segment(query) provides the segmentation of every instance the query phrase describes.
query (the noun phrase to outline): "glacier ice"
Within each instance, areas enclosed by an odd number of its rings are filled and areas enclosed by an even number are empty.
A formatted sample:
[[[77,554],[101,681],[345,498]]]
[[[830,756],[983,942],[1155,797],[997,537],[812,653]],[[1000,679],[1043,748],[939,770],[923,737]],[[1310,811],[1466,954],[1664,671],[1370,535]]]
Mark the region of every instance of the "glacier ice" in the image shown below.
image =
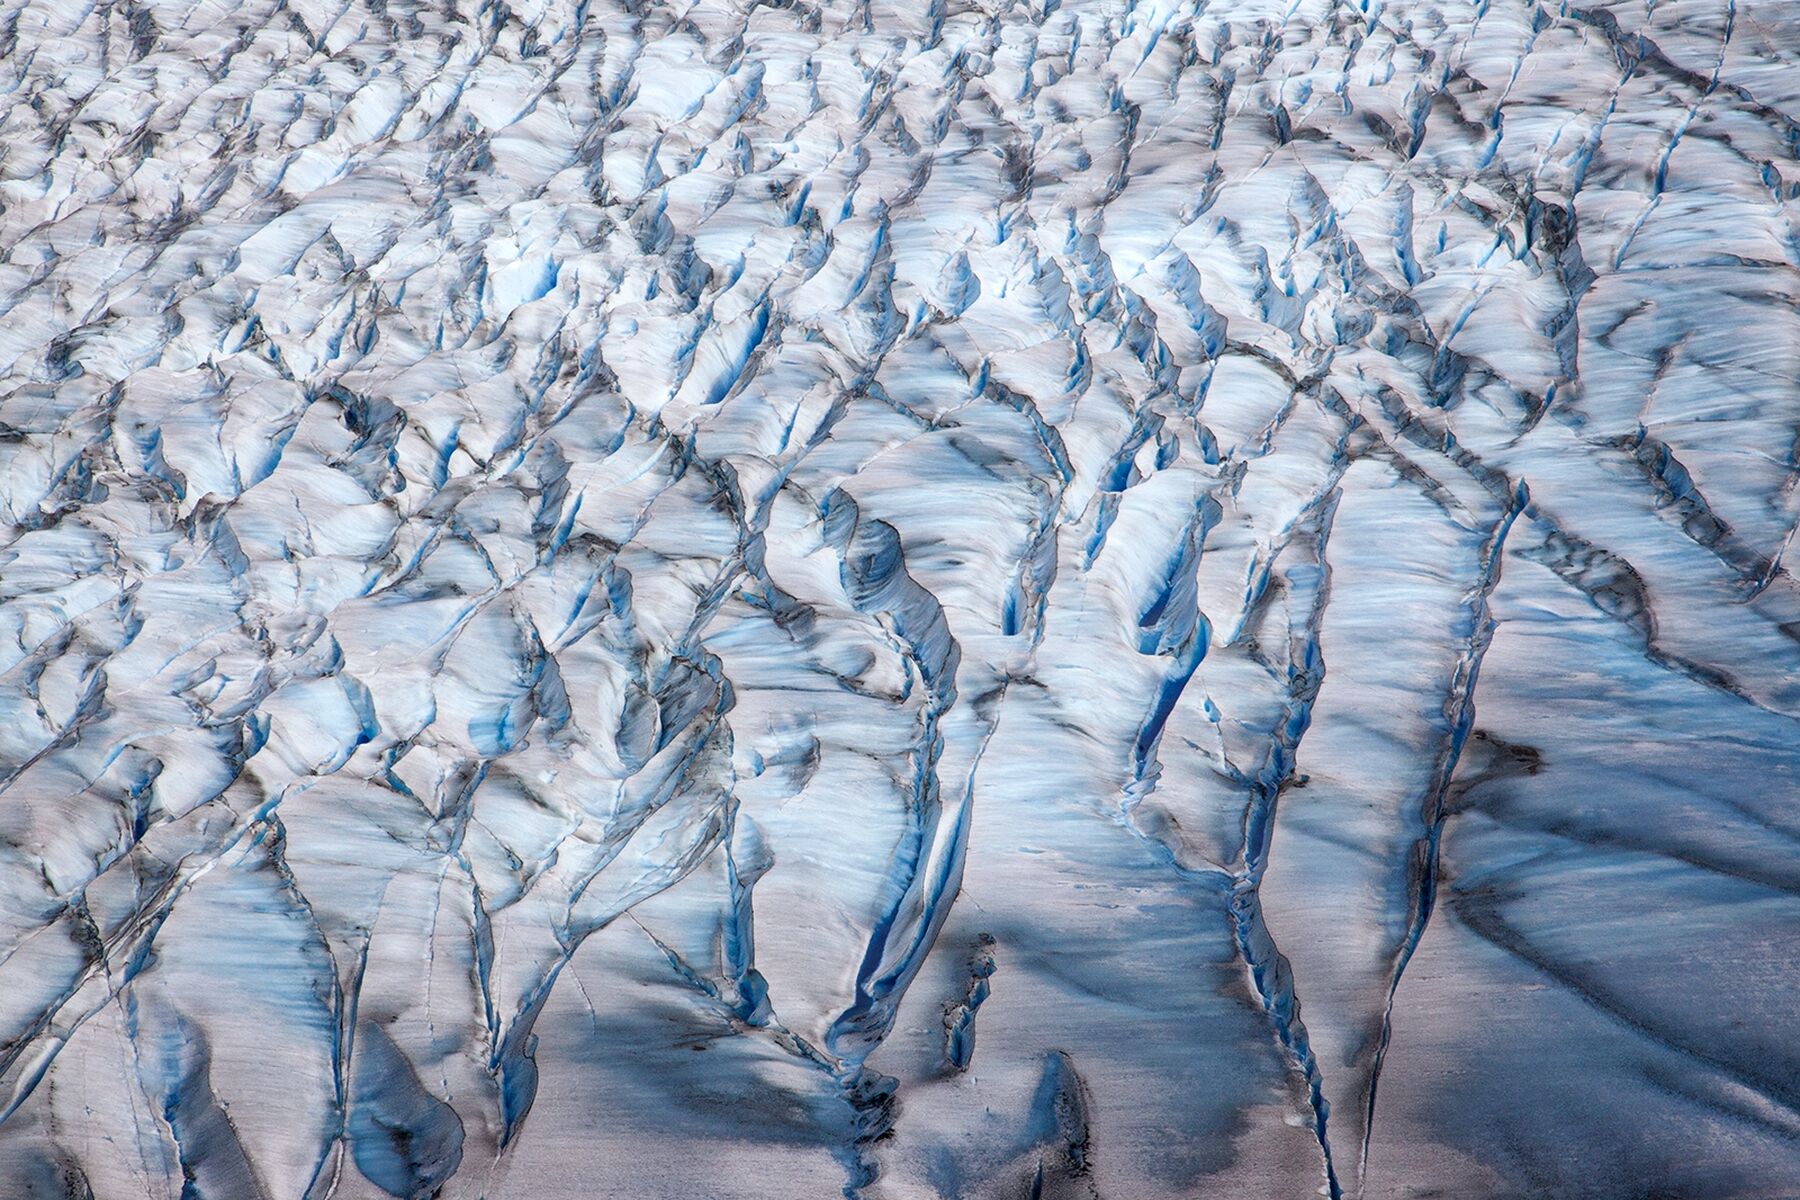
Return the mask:
[[[0,1196],[234,1200],[417,1198],[1556,1197],[1764,1200],[1800,1192],[1800,748],[1800,590],[1786,565],[1800,506],[1800,6],[1772,0],[13,0],[0,6]]]

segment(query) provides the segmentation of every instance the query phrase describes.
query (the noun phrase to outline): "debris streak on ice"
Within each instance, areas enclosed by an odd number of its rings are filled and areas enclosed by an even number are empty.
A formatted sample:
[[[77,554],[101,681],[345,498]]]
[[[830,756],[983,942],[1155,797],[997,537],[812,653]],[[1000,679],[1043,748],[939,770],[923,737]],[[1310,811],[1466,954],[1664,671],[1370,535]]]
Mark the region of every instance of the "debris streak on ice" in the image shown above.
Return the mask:
[[[10,0],[0,5],[0,1196],[196,1200],[403,1198],[1569,1197],[1769,1200],[1800,1188],[1800,590],[1788,567],[1800,498],[1800,5],[1768,0]]]

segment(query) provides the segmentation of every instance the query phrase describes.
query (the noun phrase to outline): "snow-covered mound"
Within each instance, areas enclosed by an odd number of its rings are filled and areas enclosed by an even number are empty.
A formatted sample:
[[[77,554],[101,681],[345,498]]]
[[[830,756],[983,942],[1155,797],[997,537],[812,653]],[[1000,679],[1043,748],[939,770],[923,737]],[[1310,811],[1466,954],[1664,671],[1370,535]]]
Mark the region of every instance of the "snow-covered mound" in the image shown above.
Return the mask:
[[[201,0],[11,0],[0,29],[0,1196],[231,1200],[415,1197],[823,1198],[1776,1197],[1800,1187],[1800,591],[1785,562],[1800,510],[1800,7],[1787,0]]]

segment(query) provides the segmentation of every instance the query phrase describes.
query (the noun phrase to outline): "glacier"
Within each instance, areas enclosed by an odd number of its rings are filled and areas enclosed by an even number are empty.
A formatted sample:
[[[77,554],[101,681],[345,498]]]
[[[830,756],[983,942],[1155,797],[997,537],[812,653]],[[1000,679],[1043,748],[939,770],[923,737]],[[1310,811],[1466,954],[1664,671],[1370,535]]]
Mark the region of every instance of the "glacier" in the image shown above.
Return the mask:
[[[921,1200],[1397,1197],[1764,1200],[1800,1195],[1800,587],[1786,565],[1800,506],[1800,5],[1764,0],[9,0],[0,4],[0,1197],[166,1200],[664,1198]]]

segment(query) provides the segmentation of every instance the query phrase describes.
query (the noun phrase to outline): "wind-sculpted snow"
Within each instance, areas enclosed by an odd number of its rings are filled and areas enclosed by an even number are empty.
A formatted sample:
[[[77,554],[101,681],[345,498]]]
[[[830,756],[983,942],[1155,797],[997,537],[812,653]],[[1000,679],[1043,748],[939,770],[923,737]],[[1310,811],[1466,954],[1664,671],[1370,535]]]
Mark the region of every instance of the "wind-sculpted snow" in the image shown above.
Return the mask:
[[[1800,590],[1785,564],[1800,508],[1800,8],[1784,0],[863,0],[167,0],[11,0],[0,29],[0,1196],[209,1200],[466,1197],[803,1198],[1780,1197],[1800,1191]]]

